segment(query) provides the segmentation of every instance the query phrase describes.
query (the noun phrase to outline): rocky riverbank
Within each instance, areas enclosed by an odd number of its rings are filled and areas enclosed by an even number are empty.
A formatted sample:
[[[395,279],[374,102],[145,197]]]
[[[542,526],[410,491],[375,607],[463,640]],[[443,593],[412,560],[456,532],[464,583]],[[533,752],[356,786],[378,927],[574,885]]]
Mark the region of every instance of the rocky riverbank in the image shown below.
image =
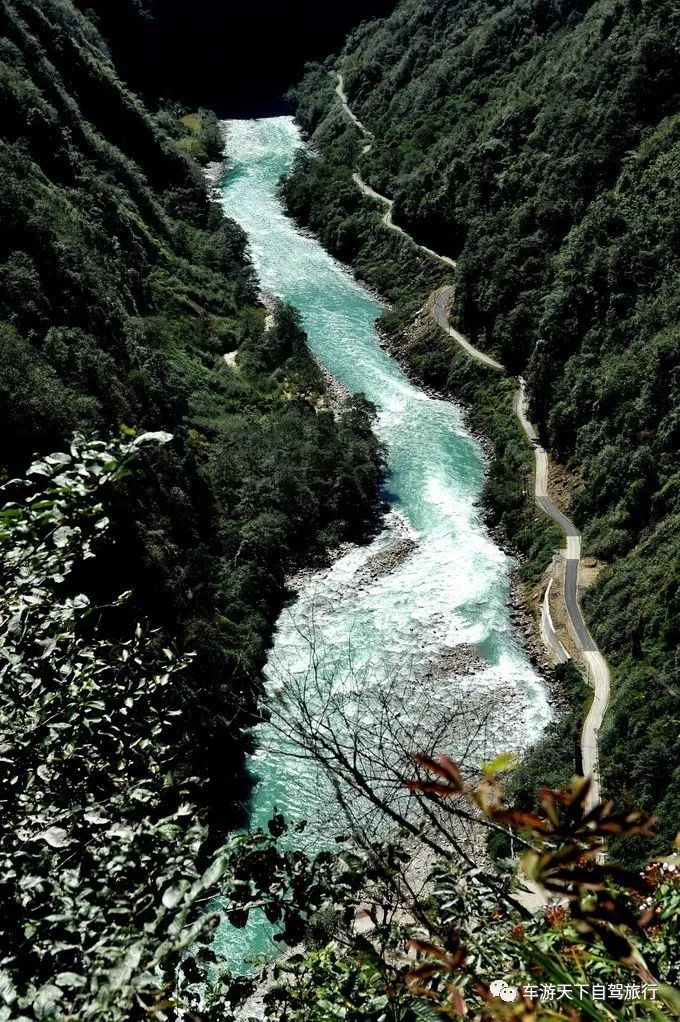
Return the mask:
[[[326,392],[331,410],[337,415],[341,410],[346,401],[351,397],[351,393],[347,387],[335,376],[330,372],[320,359],[313,355],[312,356],[319,369],[324,380]]]
[[[428,663],[422,675],[426,678],[443,678],[453,674],[460,676],[472,675],[489,667],[488,661],[483,657],[475,646],[467,644],[462,644],[446,648],[440,651],[434,659]]]
[[[227,164],[227,125],[223,122],[219,122],[218,127],[223,143],[223,158],[217,161],[212,161],[205,165],[203,169],[204,174],[208,187],[208,193],[211,199],[215,201],[219,201],[219,183],[226,170]]]
[[[552,661],[541,637],[540,625],[541,607],[540,599],[519,580],[517,570],[511,575],[511,586],[509,600],[509,614],[512,624],[522,637],[523,644],[532,663],[550,684],[554,670]],[[500,539],[495,537],[497,541],[500,546]]]

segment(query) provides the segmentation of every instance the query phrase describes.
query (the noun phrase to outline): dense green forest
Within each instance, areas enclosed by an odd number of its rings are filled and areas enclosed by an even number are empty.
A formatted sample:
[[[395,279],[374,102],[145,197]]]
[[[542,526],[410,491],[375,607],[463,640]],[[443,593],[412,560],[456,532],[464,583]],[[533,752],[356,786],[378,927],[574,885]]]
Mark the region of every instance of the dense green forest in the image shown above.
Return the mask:
[[[2,7],[2,208],[3,234],[0,270],[0,421],[6,442],[2,458],[6,475],[24,470],[32,455],[64,448],[75,428],[99,435],[125,430],[164,429],[173,433],[173,442],[143,459],[133,479],[122,482],[113,498],[116,545],[89,584],[103,596],[133,588],[137,609],[196,655],[186,712],[200,715],[206,739],[186,743],[217,778],[236,768],[217,740],[225,722],[251,709],[272,623],[285,594],[285,572],[303,555],[363,530],[375,509],[381,458],[370,431],[370,411],[355,403],[338,421],[318,405],[323,385],[294,314],[279,308],[274,328],[266,333],[242,232],[210,202],[200,168],[184,155],[183,148],[207,160],[220,152],[215,118],[204,112],[180,122],[168,108],[154,120],[121,84],[92,25],[67,2],[34,3],[17,0]],[[221,353],[240,348],[241,371],[225,366]]]
[[[3,593],[1,661],[3,726],[2,964],[0,1000],[24,1017],[147,1017],[145,996],[159,1001],[157,962],[169,954],[176,967],[200,890],[213,890],[220,869],[200,875],[249,795],[244,756],[261,693],[261,670],[290,571],[341,541],[370,533],[381,507],[382,451],[371,430],[373,408],[358,397],[333,410],[295,310],[278,304],[267,323],[243,234],[210,199],[200,163],[220,157],[222,145],[215,115],[165,106],[153,117],[119,80],[95,27],[69,0],[10,0],[0,6],[0,88],[3,116],[0,132],[0,426],[2,430],[0,547]]]
[[[396,200],[395,219],[424,244],[458,259],[456,315],[460,328],[527,381],[532,413],[550,450],[573,473],[572,511],[589,551],[607,564],[586,601],[588,620],[615,669],[613,701],[600,739],[606,789],[659,814],[665,839],[679,829],[680,695],[677,672],[679,560],[678,499],[678,257],[680,121],[680,24],[675,3],[640,0],[402,0],[392,17],[357,28],[340,57],[312,68],[296,92],[297,118],[317,149],[314,159],[302,154],[284,192],[291,212],[394,303],[383,324],[394,339],[444,277],[441,268],[382,227],[375,204],[359,195],[350,176],[357,162],[365,181]],[[488,490],[495,518],[533,559],[547,549],[544,537],[527,531],[515,468],[521,467],[521,442],[510,424],[509,387],[474,368],[433,328],[395,344],[417,375],[468,402],[473,419],[491,428],[497,455]],[[369,153],[334,96],[334,70],[341,69],[352,108],[376,138]]]

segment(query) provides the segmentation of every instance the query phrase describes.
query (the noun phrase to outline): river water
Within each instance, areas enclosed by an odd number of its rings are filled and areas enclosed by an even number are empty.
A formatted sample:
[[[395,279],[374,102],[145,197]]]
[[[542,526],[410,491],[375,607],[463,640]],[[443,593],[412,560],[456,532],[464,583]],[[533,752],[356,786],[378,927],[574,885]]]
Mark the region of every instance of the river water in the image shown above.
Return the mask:
[[[442,651],[463,644],[474,646],[484,662],[464,683],[471,689],[501,692],[513,700],[512,721],[501,727],[505,747],[517,749],[537,734],[549,716],[544,688],[510,625],[507,603],[511,563],[483,527],[478,502],[484,478],[484,456],[453,404],[428,397],[408,380],[396,362],[380,349],[374,323],[381,307],[316,240],[303,236],[283,211],[275,189],[280,176],[288,171],[301,140],[291,118],[227,121],[227,169],[219,185],[224,212],[244,228],[262,287],[300,309],[313,353],[353,392],[363,392],[379,409],[377,430],[388,452],[390,514],[386,530],[371,544],[345,552],[330,568],[300,579],[297,602],[281,615],[267,670],[273,693],[309,671],[311,632],[317,658],[324,662],[329,683],[346,686],[350,660],[364,687],[394,670],[420,671]],[[250,819],[254,827],[265,825],[275,804],[290,819],[328,817],[329,805],[326,789],[309,764],[287,755],[272,727],[264,726],[251,768],[256,778]],[[223,930],[216,942],[233,965],[268,950],[268,926],[257,920],[242,931]],[[366,568],[378,553],[403,542],[404,535],[413,540],[411,552],[394,571],[376,578]],[[429,685],[449,689],[436,679],[416,684],[420,700]]]

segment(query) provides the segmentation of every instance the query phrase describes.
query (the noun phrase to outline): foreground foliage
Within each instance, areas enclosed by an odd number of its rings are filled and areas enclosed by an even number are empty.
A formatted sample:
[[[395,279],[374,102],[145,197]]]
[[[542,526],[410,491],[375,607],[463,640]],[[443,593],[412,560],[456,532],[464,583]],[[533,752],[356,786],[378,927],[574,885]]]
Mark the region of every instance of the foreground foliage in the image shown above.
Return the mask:
[[[201,799],[199,779],[183,777],[177,739],[182,729],[181,675],[188,664],[142,623],[128,627],[125,610],[129,594],[122,594],[108,606],[93,604],[80,586],[110,538],[107,498],[143,448],[171,442],[169,434],[144,434],[125,442],[106,444],[75,437],[68,452],[51,455],[33,464],[26,480],[8,483],[2,496],[14,498],[0,510],[0,554],[3,581],[0,620],[1,732],[0,795],[3,829],[0,845],[0,1017],[32,1019],[89,1018],[104,1019],[141,1018],[164,998],[182,952],[212,920],[189,917],[194,901],[212,890],[223,869],[219,860],[212,866],[203,847],[207,834],[194,801]]]
[[[4,114],[0,128],[0,355],[0,427],[6,440],[0,460],[5,507],[1,513],[0,737],[0,1019],[166,1019],[183,1000],[193,941],[216,921],[208,907],[226,863],[214,854],[226,827],[241,820],[250,782],[244,767],[248,733],[261,693],[261,670],[291,570],[344,539],[364,537],[380,512],[381,450],[371,431],[373,408],[359,396],[332,410],[296,312],[277,304],[266,323],[243,233],[212,202],[197,162],[219,155],[216,119],[204,112],[181,123],[171,107],[152,117],[119,80],[92,22],[67,0],[10,0],[0,6],[0,90]]]
[[[507,800],[500,779],[507,757],[483,767],[483,778],[465,780],[457,764],[445,756],[416,756],[417,773],[406,786],[449,820],[473,809],[481,826],[503,827],[521,850],[522,873],[515,877],[516,862],[507,861],[501,888],[489,886],[481,870],[462,863],[455,850],[429,859],[427,885],[418,888],[409,841],[367,840],[356,830],[337,853],[313,860],[282,850],[276,839],[290,840],[280,816],[270,823],[271,833],[244,838],[232,854],[237,855],[239,883],[230,903],[232,917],[242,926],[253,907],[263,907],[272,921],[280,920],[284,904],[286,925],[278,939],[298,945],[275,965],[262,996],[268,1018],[320,1022],[367,1019],[412,1022],[467,1016],[483,1019],[659,1019],[675,1017],[680,1010],[678,951],[680,936],[680,866],[677,855],[636,874],[600,861],[605,841],[618,834],[621,840],[650,833],[650,820],[638,812],[617,812],[611,803],[586,808],[589,780],[576,778],[563,790],[541,789],[538,813],[526,812]],[[551,902],[532,916],[515,900],[524,875]],[[251,1000],[236,1017],[247,1018]]]

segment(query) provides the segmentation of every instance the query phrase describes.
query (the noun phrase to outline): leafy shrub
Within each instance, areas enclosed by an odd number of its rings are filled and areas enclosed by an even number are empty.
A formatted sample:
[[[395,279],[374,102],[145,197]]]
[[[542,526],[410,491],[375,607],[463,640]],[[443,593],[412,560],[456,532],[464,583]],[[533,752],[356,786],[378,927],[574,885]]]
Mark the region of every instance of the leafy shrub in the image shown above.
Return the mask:
[[[2,666],[0,789],[3,835],[0,845],[0,938],[4,950],[0,974],[4,1017],[31,1019],[91,1018],[113,1020],[148,1017],[175,986],[174,974],[183,952],[215,919],[195,916],[195,903],[209,894],[226,867],[219,857],[212,865],[204,845],[207,833],[195,801],[201,792],[196,778],[180,782],[173,739],[181,712],[173,693],[188,661],[163,645],[144,622],[129,630],[124,619],[125,593],[106,606],[94,605],[79,586],[84,565],[111,542],[107,505],[110,492],[131,469],[141,447],[171,441],[168,434],[143,434],[132,440],[110,444],[75,436],[68,452],[49,455],[31,466],[25,480],[12,480],[3,493],[14,498],[0,509],[0,552],[3,580],[0,613],[0,662]]]

